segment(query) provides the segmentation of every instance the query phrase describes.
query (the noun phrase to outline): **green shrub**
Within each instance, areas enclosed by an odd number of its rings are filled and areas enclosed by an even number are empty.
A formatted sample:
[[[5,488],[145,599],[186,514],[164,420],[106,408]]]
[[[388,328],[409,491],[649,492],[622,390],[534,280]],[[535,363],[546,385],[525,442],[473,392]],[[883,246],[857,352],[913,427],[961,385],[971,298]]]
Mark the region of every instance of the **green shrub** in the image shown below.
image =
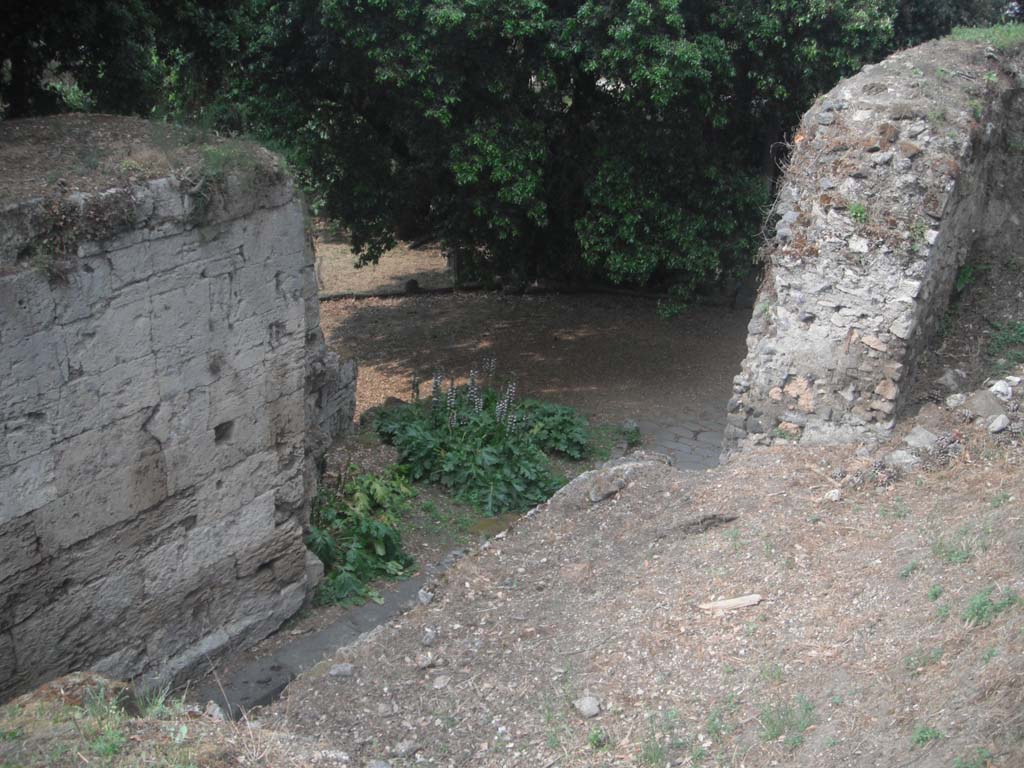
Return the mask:
[[[307,545],[324,564],[326,577],[315,599],[321,604],[334,603],[353,604],[380,597],[368,584],[376,578],[402,576],[412,564],[412,559],[402,549],[397,520],[415,494],[400,470],[391,470],[381,475],[363,474],[337,488],[321,488],[314,503]]]
[[[586,421],[570,408],[532,400],[516,401],[516,382],[510,381],[500,390],[480,386],[473,371],[468,386],[457,387],[450,383],[444,392],[440,375],[434,376],[432,397],[384,411],[377,419],[376,427],[383,440],[395,446],[412,480],[436,482],[451,490],[455,498],[491,515],[524,511],[548,498],[564,482],[552,472],[548,452],[581,460],[588,452],[589,433]]]

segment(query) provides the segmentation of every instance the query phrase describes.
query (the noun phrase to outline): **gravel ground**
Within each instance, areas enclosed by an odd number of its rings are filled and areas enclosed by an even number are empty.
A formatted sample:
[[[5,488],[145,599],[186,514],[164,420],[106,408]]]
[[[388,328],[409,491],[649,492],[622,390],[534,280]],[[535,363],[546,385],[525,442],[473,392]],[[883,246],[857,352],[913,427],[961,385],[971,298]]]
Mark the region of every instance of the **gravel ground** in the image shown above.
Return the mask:
[[[1024,765],[1024,609],[1012,604],[985,626],[971,626],[963,619],[973,600],[988,587],[1024,592],[1024,539],[1019,500],[1024,490],[1019,444],[965,426],[958,458],[876,488],[872,456],[849,449],[776,448],[754,451],[706,474],[682,473],[652,461],[633,466],[622,491],[593,504],[590,497],[615,476],[584,474],[507,534],[458,564],[435,586],[433,599],[300,677],[262,718],[270,725],[320,740],[350,755],[353,766],[386,759],[393,768],[409,765],[482,766],[726,765],[731,766],[951,766],[958,757],[992,754],[991,765]],[[719,614],[699,608],[705,601],[759,593],[759,605]],[[590,719],[579,713],[590,695],[601,711]],[[352,676],[330,675],[334,663],[352,663]],[[825,500],[837,488],[841,501]]]

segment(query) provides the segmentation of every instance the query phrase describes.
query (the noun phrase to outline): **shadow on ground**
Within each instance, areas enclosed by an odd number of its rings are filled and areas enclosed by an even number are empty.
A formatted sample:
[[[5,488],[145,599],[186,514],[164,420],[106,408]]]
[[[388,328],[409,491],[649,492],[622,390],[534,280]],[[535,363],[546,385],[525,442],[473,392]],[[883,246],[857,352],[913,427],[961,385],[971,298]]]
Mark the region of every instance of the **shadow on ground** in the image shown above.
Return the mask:
[[[493,353],[498,359],[499,372],[515,372],[521,393],[574,406],[594,420],[614,424],[630,418],[638,422],[649,446],[658,447],[680,459],[692,454],[694,468],[716,462],[733,377],[745,352],[747,313],[720,308],[695,308],[674,319],[660,318],[651,300],[602,295],[511,296],[492,294],[454,294],[324,302],[321,308],[323,325],[331,346],[345,357],[355,357],[359,365],[357,415],[391,397],[411,398],[411,376],[418,375],[427,392],[432,371],[439,369],[463,381],[471,368]]]

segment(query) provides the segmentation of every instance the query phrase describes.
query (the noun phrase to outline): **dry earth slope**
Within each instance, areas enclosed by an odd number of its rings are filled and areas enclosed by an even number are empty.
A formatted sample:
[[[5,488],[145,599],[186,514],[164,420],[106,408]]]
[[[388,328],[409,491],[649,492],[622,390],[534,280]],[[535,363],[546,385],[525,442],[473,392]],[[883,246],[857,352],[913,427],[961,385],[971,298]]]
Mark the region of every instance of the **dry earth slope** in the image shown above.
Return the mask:
[[[264,717],[266,723],[318,739],[349,756],[353,765],[592,766],[616,765],[847,766],[1024,765],[1024,613],[1011,597],[1024,591],[1024,537],[1019,500],[1024,489],[1015,437],[992,437],[982,428],[956,426],[957,414],[946,412],[958,448],[952,460],[944,447],[925,455],[927,465],[898,480],[865,450],[758,449],[708,474],[681,473],[649,457],[580,477],[499,540],[457,565],[435,588],[434,598],[298,679]],[[761,594],[760,605],[718,614],[698,607],[707,600]]]

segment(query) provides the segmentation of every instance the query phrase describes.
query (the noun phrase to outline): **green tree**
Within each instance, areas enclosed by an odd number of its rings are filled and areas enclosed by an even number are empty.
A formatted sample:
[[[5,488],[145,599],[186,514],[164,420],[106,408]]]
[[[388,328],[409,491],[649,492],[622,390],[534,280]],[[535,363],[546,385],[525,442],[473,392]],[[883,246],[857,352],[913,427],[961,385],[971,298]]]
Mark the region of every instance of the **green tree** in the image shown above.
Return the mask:
[[[88,95],[91,106],[101,111],[132,112],[149,108],[157,100],[159,77],[151,56],[154,40],[154,18],[145,0],[15,0],[5,10],[0,28],[0,98],[6,106],[5,117],[11,118],[58,111],[63,105],[60,76],[67,75],[78,89]]]
[[[395,233],[435,235],[448,251],[486,271],[514,271],[522,276],[596,277],[634,284],[665,277],[686,289],[749,262],[771,172],[764,148],[780,137],[816,93],[864,61],[880,54],[891,42],[891,14],[870,1],[793,0],[680,3],[674,0],[296,0],[263,4],[261,29],[246,63],[247,118],[269,135],[290,145],[298,165],[307,169],[323,212],[348,224],[362,257],[372,261],[394,242]]]
[[[957,25],[984,26],[1002,22],[1010,3],[1005,0],[903,0],[897,4],[894,21],[896,43],[901,47],[914,45],[949,33]]]

